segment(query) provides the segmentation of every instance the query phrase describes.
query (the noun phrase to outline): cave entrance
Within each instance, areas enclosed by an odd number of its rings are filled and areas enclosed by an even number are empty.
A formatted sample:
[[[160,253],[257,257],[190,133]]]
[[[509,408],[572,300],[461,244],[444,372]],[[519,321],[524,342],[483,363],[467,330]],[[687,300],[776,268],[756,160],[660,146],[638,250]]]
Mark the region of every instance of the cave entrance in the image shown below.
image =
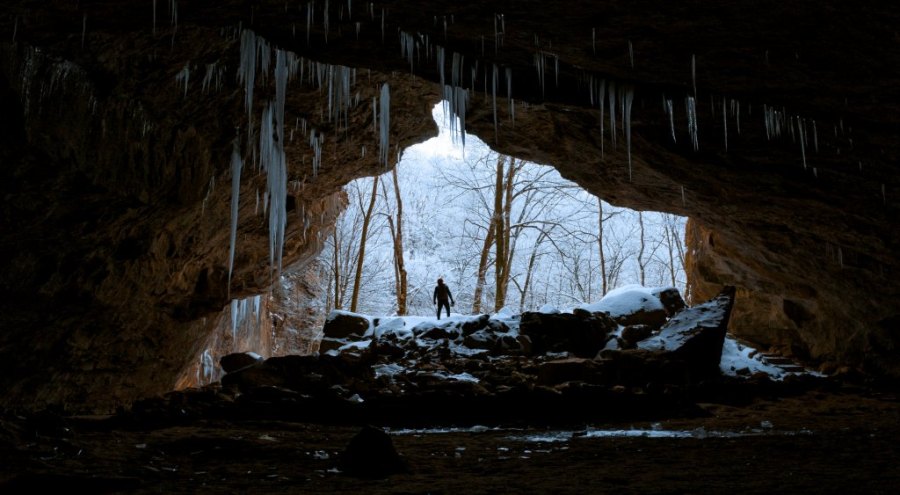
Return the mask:
[[[350,205],[337,221],[335,233],[327,239],[320,261],[322,283],[316,309],[327,315],[334,308],[376,315],[434,315],[432,296],[436,279],[441,278],[450,286],[456,302],[453,310],[465,314],[493,313],[505,308],[517,314],[547,306],[567,308],[594,301],[615,288],[631,284],[653,287],[675,287],[684,292],[685,217],[659,212],[642,212],[613,206],[562,177],[554,168],[498,154],[474,134],[467,134],[464,147],[440,104],[432,110],[440,135],[405,150],[395,170],[382,175],[354,180],[345,187]],[[401,269],[406,272],[406,298],[398,297],[398,274]]]
[[[364,314],[370,323],[390,323],[376,331],[369,328],[367,338],[391,329],[408,338],[414,325],[421,329],[446,323],[436,321],[433,300],[436,279],[442,278],[452,293],[451,319],[462,325],[474,315],[494,315],[500,326],[518,326],[512,319],[525,312],[568,312],[622,292],[622,288],[645,287],[640,294],[654,299],[651,289],[673,288],[684,294],[685,218],[663,212],[639,211],[613,206],[562,177],[554,168],[498,154],[476,136],[468,133],[464,145],[443,104],[432,108],[439,135],[405,150],[396,167],[379,176],[356,179],[345,186],[348,203],[317,260],[306,266],[289,268],[269,293],[232,301],[215,324],[210,342],[179,387],[200,385],[218,380],[222,375],[219,359],[230,352],[253,352],[262,357],[333,350],[349,342],[343,337],[328,340],[320,350],[326,318],[335,310]]]

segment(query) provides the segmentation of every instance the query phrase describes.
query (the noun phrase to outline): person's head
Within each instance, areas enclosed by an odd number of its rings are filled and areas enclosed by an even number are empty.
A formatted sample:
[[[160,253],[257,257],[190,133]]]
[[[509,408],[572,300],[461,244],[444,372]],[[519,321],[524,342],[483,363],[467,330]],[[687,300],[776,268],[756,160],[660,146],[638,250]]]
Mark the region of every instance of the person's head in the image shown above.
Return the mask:
[[[437,282],[438,284],[439,285],[443,285],[443,280],[442,278],[438,278]]]

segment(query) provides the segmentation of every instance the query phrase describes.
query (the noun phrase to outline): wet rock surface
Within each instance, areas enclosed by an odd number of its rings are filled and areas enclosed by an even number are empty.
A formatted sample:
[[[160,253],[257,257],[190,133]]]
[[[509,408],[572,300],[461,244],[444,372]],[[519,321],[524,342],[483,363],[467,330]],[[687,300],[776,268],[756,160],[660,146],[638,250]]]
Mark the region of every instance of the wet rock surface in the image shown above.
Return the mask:
[[[380,479],[361,476],[348,466],[345,455],[363,425],[304,421],[289,417],[273,418],[267,411],[277,394],[247,410],[221,408],[236,397],[217,387],[172,394],[163,399],[169,406],[145,411],[141,417],[126,412],[115,417],[67,417],[47,412],[41,416],[0,413],[0,492],[30,493],[64,483],[68,490],[98,493],[196,493],[200,492],[259,493],[412,493],[581,492],[586,485],[597,491],[632,491],[640,493],[718,491],[767,494],[788,490],[798,493],[890,493],[899,482],[900,403],[895,396],[847,384],[781,386],[771,382],[750,380],[711,387],[697,396],[700,414],[689,417],[658,417],[650,421],[628,418],[622,421],[593,421],[571,424],[446,427],[441,425],[373,425],[389,435],[395,451],[410,467]],[[390,452],[382,447],[368,452]]]

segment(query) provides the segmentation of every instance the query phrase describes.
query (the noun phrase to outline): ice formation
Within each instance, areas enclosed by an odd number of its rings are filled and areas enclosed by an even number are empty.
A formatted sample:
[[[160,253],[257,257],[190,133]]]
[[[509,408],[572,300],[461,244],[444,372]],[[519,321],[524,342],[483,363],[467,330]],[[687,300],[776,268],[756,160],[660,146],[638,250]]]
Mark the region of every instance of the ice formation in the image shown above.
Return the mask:
[[[379,144],[380,160],[383,165],[388,165],[389,142],[390,134],[390,89],[388,84],[384,83],[381,88],[380,93],[380,100],[379,104],[380,108],[379,115]]]
[[[186,97],[188,89],[190,73],[190,64],[188,61],[182,69],[182,70],[177,73],[175,77],[176,84],[183,85],[183,90],[184,96]]]
[[[627,156],[629,171],[629,180],[632,180],[632,169],[631,146],[631,112],[634,93],[633,88],[629,86],[625,91],[624,98],[624,107],[625,131],[627,152]]]
[[[234,257],[236,244],[236,235],[238,220],[239,200],[240,180],[242,165],[242,160],[240,156],[238,142],[235,140],[231,160],[232,185],[231,204],[231,226],[230,235],[228,287],[230,291]]]

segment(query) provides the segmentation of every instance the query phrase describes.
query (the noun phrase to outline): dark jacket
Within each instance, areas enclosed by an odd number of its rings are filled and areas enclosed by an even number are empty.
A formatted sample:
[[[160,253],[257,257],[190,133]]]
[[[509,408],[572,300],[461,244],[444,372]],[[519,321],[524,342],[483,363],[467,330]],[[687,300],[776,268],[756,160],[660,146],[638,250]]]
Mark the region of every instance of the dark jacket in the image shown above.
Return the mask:
[[[453,301],[453,297],[449,288],[446,284],[439,284],[434,288],[433,301],[435,304],[439,301],[444,302]]]

